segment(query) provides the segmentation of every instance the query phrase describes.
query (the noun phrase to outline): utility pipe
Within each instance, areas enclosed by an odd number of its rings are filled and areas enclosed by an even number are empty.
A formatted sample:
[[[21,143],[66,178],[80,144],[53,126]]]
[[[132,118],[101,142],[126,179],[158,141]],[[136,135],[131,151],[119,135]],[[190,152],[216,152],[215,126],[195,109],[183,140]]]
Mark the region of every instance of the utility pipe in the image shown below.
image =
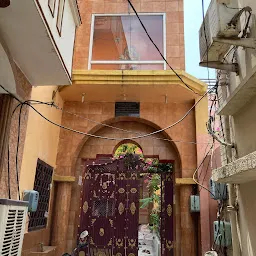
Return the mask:
[[[240,256],[241,254],[241,247],[238,232],[239,232],[237,226],[237,211],[235,206],[236,200],[236,192],[234,186],[235,185],[230,183],[226,185],[228,186],[229,199],[228,200],[229,204],[227,208],[227,209],[230,213],[231,230],[232,236],[232,241],[233,255],[236,256]],[[224,126],[225,131],[226,139],[228,143],[231,143],[231,137],[230,128],[231,122],[229,116],[224,116],[224,122],[225,128]],[[232,162],[232,148],[230,147],[226,147],[227,162],[229,163]]]

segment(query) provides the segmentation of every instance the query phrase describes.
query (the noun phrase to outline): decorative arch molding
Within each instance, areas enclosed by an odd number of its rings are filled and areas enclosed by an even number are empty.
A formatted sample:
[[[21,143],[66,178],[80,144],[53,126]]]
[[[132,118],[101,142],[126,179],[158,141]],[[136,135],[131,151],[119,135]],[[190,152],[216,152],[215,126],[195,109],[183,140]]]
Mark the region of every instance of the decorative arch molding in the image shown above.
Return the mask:
[[[117,123],[126,121],[139,123],[144,124],[156,130],[158,130],[163,129],[156,124],[148,120],[142,118],[132,117],[118,117],[116,118],[112,118],[104,121],[103,123],[109,125],[113,125]],[[83,147],[86,143],[90,137],[88,136],[84,136],[79,143],[72,157],[71,170],[72,173],[75,173],[77,165],[77,162],[79,158],[80,153]],[[179,166],[179,169],[182,170],[181,154],[175,142],[171,141],[173,142],[169,142],[171,147],[173,148],[177,157],[178,161],[176,161],[176,165]],[[88,133],[93,134],[95,134],[106,127],[99,124],[99,125],[94,126]],[[161,132],[165,139],[172,140],[170,136],[168,135],[166,131]],[[118,141],[117,145],[123,144],[124,140],[120,141]],[[127,139],[129,140],[127,141],[135,141]],[[139,146],[141,147],[143,151],[143,147]]]

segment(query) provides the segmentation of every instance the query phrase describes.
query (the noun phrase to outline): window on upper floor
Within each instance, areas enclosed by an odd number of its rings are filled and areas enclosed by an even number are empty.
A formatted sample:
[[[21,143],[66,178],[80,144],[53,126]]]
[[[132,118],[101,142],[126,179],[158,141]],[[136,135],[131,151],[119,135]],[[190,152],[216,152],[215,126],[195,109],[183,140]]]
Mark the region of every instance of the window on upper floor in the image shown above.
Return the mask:
[[[92,30],[89,58],[89,69],[106,70],[161,70],[165,69],[165,63],[158,51],[149,39],[138,19],[135,15],[131,14],[125,15],[93,15],[92,25],[91,32]],[[165,14],[140,14],[140,17],[149,34],[164,56],[166,57],[165,36]]]
[[[59,33],[60,37],[61,35],[62,26],[63,18],[65,4],[65,0],[59,0],[58,10],[57,21],[57,29]]]

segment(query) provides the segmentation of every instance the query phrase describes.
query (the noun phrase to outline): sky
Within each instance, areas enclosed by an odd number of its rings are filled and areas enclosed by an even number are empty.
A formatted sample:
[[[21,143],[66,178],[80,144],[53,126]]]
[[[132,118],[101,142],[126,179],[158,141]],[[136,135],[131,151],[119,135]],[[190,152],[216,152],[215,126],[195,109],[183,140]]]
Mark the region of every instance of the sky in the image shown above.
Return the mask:
[[[200,59],[199,48],[199,30],[202,23],[202,0],[184,0],[184,6],[185,28],[185,40],[186,72],[200,79],[208,79],[208,73],[207,69],[199,66]],[[215,70],[209,68],[210,78],[215,78]],[[205,14],[211,0],[204,0],[205,10]]]

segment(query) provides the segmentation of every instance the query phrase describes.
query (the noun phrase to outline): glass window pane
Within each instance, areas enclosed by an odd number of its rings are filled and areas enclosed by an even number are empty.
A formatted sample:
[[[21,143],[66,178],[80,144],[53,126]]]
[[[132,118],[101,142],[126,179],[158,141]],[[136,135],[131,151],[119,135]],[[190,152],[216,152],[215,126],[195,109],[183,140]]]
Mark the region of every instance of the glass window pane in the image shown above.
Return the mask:
[[[93,44],[92,60],[128,60],[143,61],[162,60],[160,55],[146,34],[138,19],[135,15],[128,15],[124,16],[96,16],[95,18]],[[163,15],[141,15],[140,17],[148,32],[162,53],[163,54]],[[111,65],[111,69],[115,68]]]

